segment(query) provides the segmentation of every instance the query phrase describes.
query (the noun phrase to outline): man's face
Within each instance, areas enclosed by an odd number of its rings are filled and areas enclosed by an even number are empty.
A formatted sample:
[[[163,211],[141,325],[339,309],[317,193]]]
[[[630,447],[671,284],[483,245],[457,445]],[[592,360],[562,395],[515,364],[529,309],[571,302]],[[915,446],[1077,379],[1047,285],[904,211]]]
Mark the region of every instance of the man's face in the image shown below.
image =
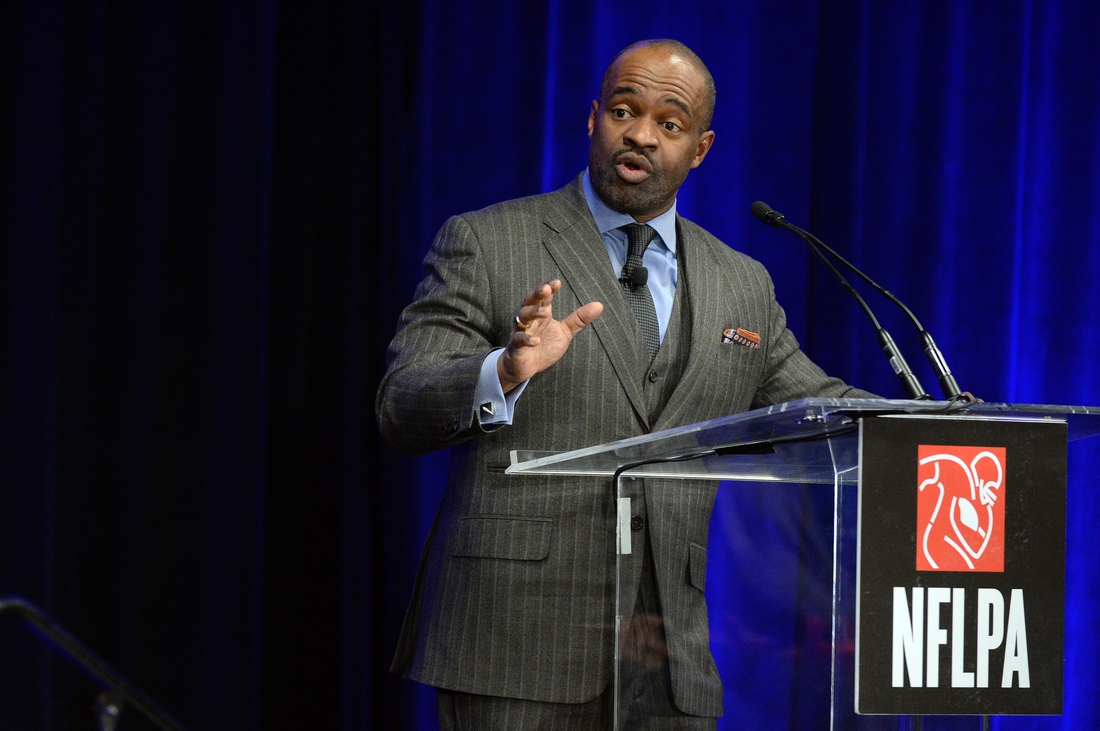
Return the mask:
[[[592,184],[599,197],[613,209],[631,215],[641,223],[669,210],[689,170],[701,164],[713,141],[714,132],[701,130],[705,110],[706,90],[704,78],[689,61],[678,56],[673,49],[659,46],[643,46],[623,55],[612,70],[610,82],[601,93],[601,99],[593,101],[588,124],[590,143],[589,165]]]

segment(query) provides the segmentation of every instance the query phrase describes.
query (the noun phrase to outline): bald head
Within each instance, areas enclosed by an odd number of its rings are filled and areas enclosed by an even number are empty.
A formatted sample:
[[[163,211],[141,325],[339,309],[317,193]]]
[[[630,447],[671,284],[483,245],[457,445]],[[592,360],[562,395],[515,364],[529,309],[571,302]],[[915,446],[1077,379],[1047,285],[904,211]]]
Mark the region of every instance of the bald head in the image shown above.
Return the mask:
[[[648,41],[632,45],[619,54],[609,68],[601,86],[600,99],[592,101],[588,122],[590,178],[595,192],[613,210],[630,215],[641,224],[672,207],[678,190],[690,171],[701,163],[712,145],[715,135],[709,128],[713,109],[713,84],[708,73],[694,54],[676,41]]]
[[[604,103],[614,90],[612,86],[615,75],[614,70],[622,57],[642,47],[654,47],[668,50],[669,54],[691,65],[701,77],[705,86],[704,107],[699,117],[700,125],[696,132],[701,133],[710,129],[713,117],[716,95],[715,83],[710,71],[698,55],[683,43],[673,39],[649,39],[635,42],[620,51],[613,59],[605,71],[600,88],[600,101]]]

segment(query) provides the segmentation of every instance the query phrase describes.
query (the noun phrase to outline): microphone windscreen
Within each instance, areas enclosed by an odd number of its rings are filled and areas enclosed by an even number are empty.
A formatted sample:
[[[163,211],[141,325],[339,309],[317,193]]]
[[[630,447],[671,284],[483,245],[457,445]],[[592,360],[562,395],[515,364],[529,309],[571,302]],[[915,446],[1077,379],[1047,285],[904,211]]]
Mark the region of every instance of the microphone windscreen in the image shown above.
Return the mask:
[[[768,215],[773,209],[767,204],[761,201],[756,201],[751,205],[750,210],[753,215],[761,221],[770,225],[776,225],[769,219]]]
[[[634,288],[638,288],[646,285],[648,278],[648,271],[646,267],[642,266],[636,266],[633,270],[631,276],[631,283]]]

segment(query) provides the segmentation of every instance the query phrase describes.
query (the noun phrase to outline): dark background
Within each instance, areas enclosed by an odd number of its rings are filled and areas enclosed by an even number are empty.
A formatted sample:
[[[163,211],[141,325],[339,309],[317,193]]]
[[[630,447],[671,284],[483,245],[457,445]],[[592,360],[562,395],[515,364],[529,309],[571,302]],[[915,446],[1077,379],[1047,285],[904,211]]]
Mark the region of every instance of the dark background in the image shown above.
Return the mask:
[[[568,183],[586,162],[585,119],[604,67],[617,50],[639,37],[672,36],[690,44],[710,65],[718,84],[715,148],[681,193],[679,211],[769,266],[797,337],[827,371],[886,396],[902,396],[861,315],[787,234],[761,226],[747,211],[762,198],[848,255],[912,306],[943,348],[963,387],[991,401],[1100,404],[1100,143],[1100,8],[1088,0],[956,2],[629,2],[625,0],[450,2],[13,0],[0,7],[0,595],[22,595],[43,607],[194,729],[431,728],[432,694],[386,673],[424,536],[438,500],[446,454],[412,461],[384,448],[373,420],[373,396],[399,311],[410,299],[429,240],[446,216]],[[723,489],[715,517],[711,602],[740,610],[734,632],[713,637],[725,681],[728,728],[802,728],[822,688],[817,671],[828,637],[821,576],[800,574],[798,559],[828,553],[829,490]],[[1100,506],[1091,496],[1100,450],[1083,442],[1069,447],[1066,716],[998,721],[997,728],[1076,729],[1100,727],[1093,690],[1100,681]],[[90,729],[91,686],[10,619],[0,616],[0,729]],[[873,300],[928,390],[937,390],[908,325]],[[811,663],[789,649],[800,643],[818,653]]]

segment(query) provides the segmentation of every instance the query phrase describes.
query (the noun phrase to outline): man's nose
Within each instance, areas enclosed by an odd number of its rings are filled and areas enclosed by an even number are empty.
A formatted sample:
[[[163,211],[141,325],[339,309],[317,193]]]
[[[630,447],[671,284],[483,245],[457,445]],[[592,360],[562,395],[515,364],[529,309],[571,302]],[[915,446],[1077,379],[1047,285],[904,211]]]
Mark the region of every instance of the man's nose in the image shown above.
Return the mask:
[[[653,121],[645,117],[639,117],[624,131],[624,140],[637,147],[644,148],[652,148],[657,146],[658,140],[657,130]]]

